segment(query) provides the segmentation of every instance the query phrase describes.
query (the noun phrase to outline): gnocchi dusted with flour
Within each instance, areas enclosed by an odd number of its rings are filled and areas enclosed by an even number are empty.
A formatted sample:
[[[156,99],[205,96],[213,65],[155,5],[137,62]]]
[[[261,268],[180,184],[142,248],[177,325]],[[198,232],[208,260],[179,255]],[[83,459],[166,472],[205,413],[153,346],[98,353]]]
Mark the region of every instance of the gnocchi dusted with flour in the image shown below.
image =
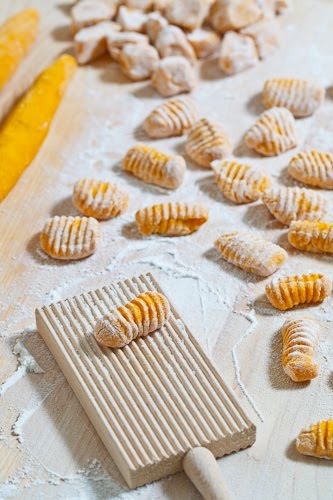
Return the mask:
[[[186,153],[192,161],[203,167],[209,168],[212,161],[225,158],[231,151],[231,144],[228,136],[222,126],[216,122],[202,118],[192,126],[192,127],[189,131],[185,148]]]
[[[317,253],[333,253],[333,223],[327,223],[323,221],[310,221],[306,220],[304,221],[295,221],[291,223],[288,235],[288,240],[291,245],[299,250]]]
[[[141,233],[146,236],[153,234],[158,234],[168,236],[182,236],[190,234],[199,229],[208,219],[208,210],[202,203],[170,202],[169,203],[159,204],[141,209],[136,213],[136,223]]]
[[[181,29],[176,26],[169,25],[162,29],[159,33],[156,40],[155,45],[162,59],[163,58],[174,56],[182,56],[188,60],[192,65],[196,60],[196,56],[194,50]]]
[[[304,455],[333,460],[333,419],[328,419],[328,420],[309,425],[303,429],[296,439],[296,447],[298,452]]]
[[[178,94],[190,92],[195,88],[197,80],[191,63],[183,56],[170,56],[172,57],[167,57],[161,60],[157,69],[152,77],[151,83],[154,89],[156,89],[162,96],[171,97]]]
[[[199,116],[199,111],[194,101],[189,98],[185,97],[171,100],[158,106],[146,118],[143,125],[146,132],[151,138],[162,138],[183,135],[197,120]]]
[[[296,180],[314,187],[329,189],[333,189],[333,154],[329,152],[323,152],[315,150],[307,150],[299,153],[290,160],[288,167],[288,174]]]
[[[149,44],[126,44],[120,52],[119,61],[120,67],[125,76],[134,81],[139,81],[149,79],[156,69],[159,63],[159,56],[157,50]]]

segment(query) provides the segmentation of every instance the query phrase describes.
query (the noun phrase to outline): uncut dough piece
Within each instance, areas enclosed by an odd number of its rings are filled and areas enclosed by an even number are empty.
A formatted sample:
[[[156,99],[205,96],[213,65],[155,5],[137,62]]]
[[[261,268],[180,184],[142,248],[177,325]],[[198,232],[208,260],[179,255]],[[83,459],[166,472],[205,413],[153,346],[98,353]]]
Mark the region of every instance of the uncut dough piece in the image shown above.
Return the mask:
[[[283,153],[292,148],[296,147],[297,143],[295,123],[295,120],[291,112],[285,108],[279,108],[275,107],[263,112],[253,126],[248,131],[245,137],[245,141],[248,147],[265,156],[275,156]]]
[[[296,439],[296,447],[298,452],[304,455],[333,460],[333,419],[328,419],[328,420],[309,425],[309,426],[303,429]]]
[[[287,253],[280,247],[255,235],[254,233],[242,231],[223,232],[214,244],[221,253],[223,258],[228,262],[248,272],[264,277],[271,275],[280,268],[287,258]]]
[[[205,168],[210,168],[212,161],[222,159],[229,155],[231,151],[231,143],[223,127],[214,121],[203,118],[195,123],[189,131],[185,149],[186,153],[192,161]]]
[[[137,32],[144,33],[146,25],[147,19],[147,15],[140,10],[139,9],[129,8],[125,6],[121,6],[119,9],[116,20],[122,28],[123,31],[132,32]]]
[[[288,167],[288,174],[295,179],[311,186],[327,189],[333,189],[333,154],[329,152],[323,152],[315,150],[309,150],[307,151],[302,151],[290,160]]]
[[[158,36],[161,31],[168,26],[168,21],[158,12],[153,12],[148,14],[147,18],[146,27],[146,32],[152,44],[155,44]]]
[[[285,373],[295,382],[301,382],[308,381],[318,376],[318,365],[315,361],[315,351],[319,344],[319,336],[320,328],[318,323],[313,318],[300,318],[295,320],[286,320],[282,328],[283,351],[282,356],[282,363]]]
[[[65,260],[76,260],[84,258],[94,253],[100,240],[100,227],[98,221],[91,217],[78,217],[55,216],[47,221],[41,232],[40,239],[40,244],[43,251],[53,258]]]
[[[181,29],[176,26],[171,26],[169,25],[162,30],[161,30],[156,39],[155,45],[162,59],[163,58],[174,56],[184,56],[192,65],[196,60],[196,56],[194,50]]]
[[[270,303],[276,308],[283,311],[290,309],[301,304],[307,304],[320,303],[331,294],[332,288],[332,284],[331,280],[321,274],[302,274],[304,275],[286,276],[282,276],[272,280],[265,288],[266,295]]]
[[[150,146],[139,143],[130,149],[126,155],[122,163],[122,168],[147,183],[157,185],[169,189],[175,189],[179,187],[183,181],[186,169],[186,163],[183,157],[178,155],[168,155],[161,152]]]
[[[225,34],[222,40],[218,61],[220,69],[229,75],[232,75],[241,72],[254,66],[259,62],[259,58],[255,43],[251,37],[230,31]]]
[[[134,44],[124,45],[119,57],[119,62],[122,72],[129,78],[134,81],[148,80],[157,68],[159,63],[159,56],[157,50],[150,45],[142,44],[132,45]]]
[[[211,30],[206,28],[198,28],[192,32],[187,35],[188,40],[192,46],[198,59],[204,59],[209,57],[216,53],[220,45],[221,40],[218,34]]]
[[[295,187],[281,187],[269,189],[265,192],[262,198],[263,203],[274,216],[277,219],[284,224],[289,225],[292,221],[299,220],[321,220],[328,210],[328,200],[315,191],[303,188]]]
[[[179,26],[184,29],[189,30],[193,30],[200,27],[208,14],[213,1],[213,0],[170,0],[166,8],[165,15],[168,21],[172,24]]]
[[[108,3],[102,0],[85,0],[79,2],[72,7],[71,12],[71,31],[72,35],[73,35],[83,28],[96,24],[103,21],[108,21],[112,20],[116,12],[116,5],[112,3]]]
[[[323,103],[325,95],[325,89],[317,84],[308,80],[285,78],[273,78],[265,82],[263,90],[262,99],[263,103],[266,108],[279,107],[283,107],[289,109],[295,117],[304,117],[312,115],[319,107]]]
[[[25,9],[5,21],[0,27],[0,90],[12,76],[30,49],[37,37],[40,17],[38,11],[34,9]]]
[[[254,24],[242,29],[241,33],[250,37],[253,38],[258,54],[260,59],[264,59],[271,55],[278,48],[280,44],[281,34],[280,26],[279,22],[275,19],[263,19]]]
[[[254,167],[231,160],[215,160],[211,165],[215,173],[215,179],[219,188],[223,193],[225,197],[234,202],[239,204],[252,202],[258,200],[262,195],[271,185],[271,180],[269,176],[265,175]]]
[[[194,71],[190,63],[186,58],[179,56],[173,56],[161,60],[157,69],[153,75],[151,82],[154,89],[156,89],[162,96],[169,97],[183,93],[190,92],[195,88],[197,81]]]
[[[102,22],[95,25],[82,29],[75,34],[74,39],[74,46],[76,58],[79,64],[85,64],[93,60],[107,52],[107,38],[111,33],[119,32],[121,28],[119,24],[112,22]]]
[[[115,184],[112,183],[94,179],[87,179],[85,178],[78,181],[74,187],[72,200],[75,207],[87,217],[93,217],[99,220],[111,219],[120,215],[128,207],[128,194],[121,189]]]
[[[262,14],[261,10],[257,4],[257,0],[216,0],[211,9],[210,8],[209,20],[214,30],[222,34],[230,30],[238,30],[258,21]]]
[[[114,61],[119,62],[120,54],[124,46],[129,45],[137,45],[141,44],[148,45],[149,41],[147,36],[139,33],[133,32],[122,32],[118,33],[114,33],[107,36],[107,46],[109,53],[111,57]]]
[[[169,203],[159,204],[144,208],[137,211],[135,218],[139,230],[143,235],[148,236],[152,234],[158,234],[166,236],[181,236],[188,235],[199,229],[208,219],[208,210],[202,203],[170,202]]]
[[[288,240],[291,245],[299,250],[317,253],[333,253],[333,223],[328,223],[321,221],[295,221],[291,223],[288,235]]]
[[[187,97],[173,99],[160,105],[151,112],[146,118],[143,125],[144,129],[149,136],[153,138],[162,138],[183,135],[198,119],[199,115],[199,111],[195,102],[191,99]]]
[[[157,292],[152,292],[148,291],[139,295],[123,306],[111,311],[96,322],[94,330],[94,334],[98,342],[107,347],[116,348],[124,347],[137,338],[144,337],[153,332],[161,328],[167,320],[170,314],[170,304],[165,296]]]

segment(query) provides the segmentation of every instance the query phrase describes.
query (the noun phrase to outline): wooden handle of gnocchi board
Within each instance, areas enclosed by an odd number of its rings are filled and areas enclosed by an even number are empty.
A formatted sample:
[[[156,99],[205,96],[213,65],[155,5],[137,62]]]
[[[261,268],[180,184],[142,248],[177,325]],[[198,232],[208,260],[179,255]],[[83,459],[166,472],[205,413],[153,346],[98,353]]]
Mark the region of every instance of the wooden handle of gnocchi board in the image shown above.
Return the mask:
[[[233,497],[230,492],[225,482],[221,471],[214,456],[207,448],[202,447],[198,447],[189,451],[185,456],[183,462],[183,467],[186,474],[201,494],[205,500],[232,500]]]

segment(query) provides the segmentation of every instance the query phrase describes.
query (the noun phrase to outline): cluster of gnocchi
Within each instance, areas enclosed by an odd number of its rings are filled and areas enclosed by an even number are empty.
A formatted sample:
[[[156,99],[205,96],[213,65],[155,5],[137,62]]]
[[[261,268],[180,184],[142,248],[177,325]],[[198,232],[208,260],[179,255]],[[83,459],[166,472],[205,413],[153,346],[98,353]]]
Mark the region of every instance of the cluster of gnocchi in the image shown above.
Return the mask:
[[[108,52],[112,59],[118,63],[125,76],[134,81],[151,79],[151,84],[161,95],[170,97],[180,93],[189,92],[196,86],[196,76],[194,66],[198,59],[203,59],[218,55],[218,64],[221,70],[229,75],[237,73],[251,67],[269,56],[278,48],[280,41],[280,27],[276,16],[291,6],[291,0],[138,0],[78,0],[71,10],[71,32],[74,38],[74,46],[77,59],[80,64],[85,64]]]

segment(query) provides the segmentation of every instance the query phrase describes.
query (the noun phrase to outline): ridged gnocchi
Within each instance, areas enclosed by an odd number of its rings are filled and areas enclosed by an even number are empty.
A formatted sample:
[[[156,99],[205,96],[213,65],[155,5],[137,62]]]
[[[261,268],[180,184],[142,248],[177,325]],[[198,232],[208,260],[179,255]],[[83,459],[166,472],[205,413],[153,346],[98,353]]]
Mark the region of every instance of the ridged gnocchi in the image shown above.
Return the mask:
[[[97,341],[104,346],[114,348],[120,348],[125,346],[134,340],[140,337],[144,337],[153,332],[161,328],[166,322],[170,314],[170,304],[165,296],[157,292],[152,292],[148,291],[139,295],[131,301],[115,310],[112,310],[102,318],[97,321],[94,330],[94,334]]]
[[[295,221],[291,223],[288,235],[288,240],[291,245],[299,250],[317,253],[333,253],[333,223],[327,223],[323,221],[307,221]]]
[[[290,160],[288,167],[288,174],[296,180],[314,187],[317,187],[327,189],[333,189],[333,154],[329,152],[323,152],[315,150],[307,150],[299,153]]]
[[[199,111],[195,102],[189,98],[186,97],[182,98],[173,99],[165,103],[163,103],[153,110],[146,118],[143,125],[146,132],[151,138],[162,138],[183,135],[197,120],[199,116]]]
[[[318,376],[318,365],[315,360],[315,352],[319,344],[319,336],[320,328],[318,323],[313,318],[301,318],[296,320],[289,319],[284,322],[282,329],[283,350],[282,357],[282,363],[285,373],[295,382],[302,382],[310,380]]]
[[[159,204],[141,209],[136,213],[136,222],[140,232],[146,236],[153,234],[158,234],[168,236],[181,236],[190,234],[199,229],[208,219],[208,210],[202,203],[170,202],[169,203]]]
[[[303,429],[296,439],[296,447],[298,452],[305,455],[332,460],[333,458],[333,419],[328,419],[328,420],[309,425],[309,426]]]
[[[228,262],[248,272],[265,277],[274,273],[284,263],[287,258],[287,254],[284,249],[249,232],[243,231],[232,231],[222,233],[214,244],[221,253],[223,258]]]
[[[331,280],[321,274],[313,274],[309,274],[286,276],[282,276],[272,280],[271,283],[267,284],[265,289],[266,295],[270,303],[276,308],[283,311],[287,310],[299,305],[304,304],[320,303],[331,294],[332,286]]]

